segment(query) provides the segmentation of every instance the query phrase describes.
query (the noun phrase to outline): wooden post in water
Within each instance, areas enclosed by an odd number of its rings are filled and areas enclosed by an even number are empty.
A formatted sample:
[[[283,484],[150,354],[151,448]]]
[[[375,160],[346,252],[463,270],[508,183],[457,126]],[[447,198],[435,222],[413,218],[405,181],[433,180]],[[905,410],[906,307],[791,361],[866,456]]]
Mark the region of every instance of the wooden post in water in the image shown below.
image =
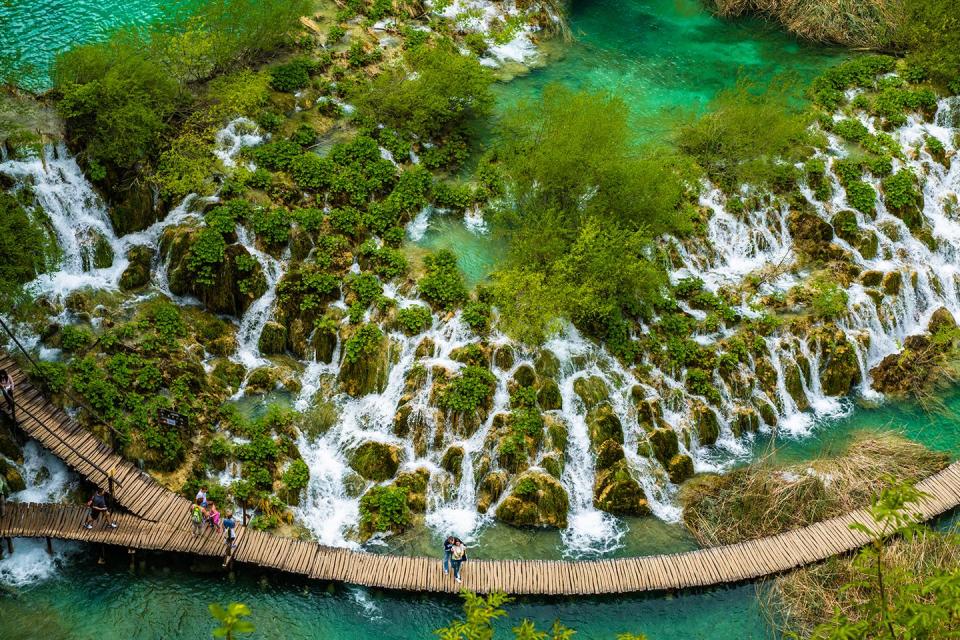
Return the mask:
[[[6,497],[4,493],[0,490],[0,518],[5,516],[6,501]]]
[[[130,559],[130,572],[134,572],[136,568],[136,549],[131,547],[132,548],[128,548],[128,552]]]
[[[245,500],[241,500],[242,518],[242,522],[243,526],[247,526],[247,518],[246,505]]]
[[[52,541],[51,537],[47,536],[46,539],[46,549],[48,554],[53,555],[53,552]]]
[[[12,537],[7,537],[6,540],[8,553],[11,555],[14,553],[14,547],[12,539]]]
[[[111,468],[108,474],[107,481],[108,479],[108,491],[110,503],[114,502],[114,480],[115,468]]]
[[[106,564],[105,557],[105,545],[101,545],[100,548],[100,554],[98,560],[98,565],[104,565]]]

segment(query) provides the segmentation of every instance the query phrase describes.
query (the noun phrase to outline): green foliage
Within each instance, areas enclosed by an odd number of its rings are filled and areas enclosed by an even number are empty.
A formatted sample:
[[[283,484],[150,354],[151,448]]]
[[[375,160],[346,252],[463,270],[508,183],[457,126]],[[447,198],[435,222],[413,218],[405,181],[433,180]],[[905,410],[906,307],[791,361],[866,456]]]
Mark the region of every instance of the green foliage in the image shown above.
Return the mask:
[[[66,325],[61,329],[60,336],[61,347],[64,351],[71,352],[78,352],[88,347],[93,343],[94,337],[89,329],[76,325]]]
[[[844,186],[847,192],[847,201],[851,206],[867,215],[871,215],[875,212],[876,200],[877,194],[873,187],[867,183],[861,180],[856,180]]]
[[[289,212],[281,208],[259,208],[252,213],[251,220],[254,231],[267,245],[277,247],[285,245],[289,241],[290,227],[290,217]]]
[[[912,68],[922,70],[922,76],[947,89],[952,93],[960,93],[960,13],[952,0],[911,0],[905,3],[906,14],[899,30],[894,39],[899,46],[909,51],[907,60]]]
[[[912,206],[916,206],[920,195],[917,186],[916,176],[908,169],[901,170],[883,179],[881,184],[883,191],[885,202],[892,211],[902,211]]]
[[[486,303],[478,301],[471,301],[464,306],[462,314],[462,318],[465,323],[475,331],[479,333],[485,332],[489,327],[492,310],[490,305]]]
[[[416,335],[428,329],[432,323],[432,315],[430,311],[427,307],[420,305],[412,305],[399,310],[396,317],[397,323],[405,334],[409,336]]]
[[[252,633],[256,630],[252,623],[243,619],[251,615],[251,611],[247,605],[240,603],[230,603],[226,609],[215,603],[208,606],[210,612],[220,625],[212,631],[212,636],[216,638],[224,638],[228,640],[234,640],[236,634],[245,634]]]
[[[360,111],[396,130],[412,133],[423,139],[441,138],[464,127],[470,120],[486,115],[492,106],[493,98],[490,89],[492,74],[473,57],[460,55],[451,43],[432,48],[418,47],[407,51],[405,64],[397,64],[383,71],[366,87],[359,87],[351,99]]]
[[[551,85],[538,103],[521,103],[504,119],[502,140],[497,151],[506,191],[512,196],[498,203],[492,219],[507,235],[511,249],[507,266],[496,275],[495,295],[504,331],[526,340],[540,341],[550,332],[557,317],[566,317],[592,336],[603,339],[614,338],[625,348],[629,336],[624,318],[645,313],[665,282],[663,270],[649,259],[653,238],[662,233],[684,231],[689,214],[684,206],[686,164],[665,151],[639,150],[632,145],[626,103],[603,94],[577,93]]]
[[[382,295],[383,291],[383,286],[379,279],[373,274],[369,273],[362,273],[350,277],[347,282],[347,289],[356,296],[356,300],[364,310]]]
[[[345,353],[344,358],[349,363],[355,363],[365,356],[375,353],[378,349],[383,336],[382,332],[376,324],[369,323],[362,326],[347,340],[344,346]]]
[[[456,257],[451,251],[444,249],[425,257],[424,262],[426,269],[426,274],[418,283],[418,288],[423,297],[436,307],[447,310],[453,309],[467,298],[466,286],[462,275],[457,265]]]
[[[255,147],[248,152],[257,165],[273,171],[278,171],[291,169],[295,160],[303,155],[302,147],[290,140],[280,139]]]
[[[221,233],[212,227],[205,227],[198,232],[196,240],[191,246],[187,262],[187,267],[194,276],[198,284],[210,286],[216,282],[216,274],[225,257],[226,243]]]
[[[292,462],[282,476],[282,481],[287,488],[294,491],[305,489],[309,481],[309,468],[303,460],[298,458]]]
[[[67,365],[61,362],[53,361],[38,361],[36,366],[31,373],[31,376],[41,379],[44,390],[48,393],[53,394],[61,393],[67,386],[68,382],[67,375],[68,377]]]
[[[53,245],[34,216],[20,204],[13,194],[0,191],[0,298],[5,301],[0,303],[0,310],[5,310],[7,301],[13,303],[13,295],[22,285],[32,280],[46,269],[48,260],[52,255]]]
[[[835,109],[843,103],[845,90],[856,87],[872,88],[878,75],[888,73],[894,70],[897,61],[889,56],[878,56],[872,55],[855,57],[827,70],[811,84],[810,92],[814,100],[823,107],[831,110]]]
[[[361,522],[361,527],[370,529],[374,531],[403,531],[410,523],[410,511],[407,501],[407,490],[398,486],[375,486],[362,496],[359,507]]]
[[[496,377],[486,368],[475,366],[465,366],[444,388],[438,401],[440,407],[458,412],[473,411],[481,407],[490,399],[496,386]]]
[[[310,79],[310,73],[313,69],[314,65],[311,61],[303,58],[299,58],[275,67],[270,71],[271,75],[270,85],[274,90],[284,92],[293,93],[308,86]]]
[[[812,291],[810,304],[814,314],[819,317],[827,319],[838,317],[846,313],[847,309],[848,296],[846,290],[834,281],[818,277],[809,284]]]
[[[503,592],[494,592],[484,597],[464,590],[460,595],[464,600],[464,618],[455,620],[446,627],[438,629],[434,632],[442,640],[492,640],[497,636],[495,625],[496,621],[507,616],[504,606],[513,601]],[[512,637],[516,640],[571,640],[576,632],[555,621],[549,631],[540,631],[533,622],[525,619],[511,629]],[[631,634],[620,634],[616,640],[645,640],[644,637]]]
[[[732,193],[743,183],[758,185],[769,182],[775,177],[778,161],[796,159],[797,153],[810,143],[807,127],[810,123],[810,116],[797,106],[795,87],[787,83],[771,83],[767,89],[761,92],[756,85],[741,79],[734,88],[721,92],[709,104],[707,113],[677,132],[676,141],[681,150],[696,159],[713,181]]]

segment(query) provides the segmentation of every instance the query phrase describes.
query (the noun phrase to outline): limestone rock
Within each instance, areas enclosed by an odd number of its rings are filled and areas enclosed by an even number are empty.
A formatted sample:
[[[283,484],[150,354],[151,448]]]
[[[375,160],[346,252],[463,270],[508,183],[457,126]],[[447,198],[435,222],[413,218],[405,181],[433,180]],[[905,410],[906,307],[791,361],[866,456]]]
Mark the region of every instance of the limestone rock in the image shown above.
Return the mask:
[[[598,449],[596,454],[595,465],[596,469],[601,470],[609,468],[621,460],[625,457],[622,445],[611,439],[604,441]]]
[[[590,409],[609,398],[609,392],[603,380],[596,376],[578,378],[574,381],[573,390],[580,398],[586,407]]]
[[[946,308],[941,307],[933,313],[927,327],[928,332],[934,335],[943,330],[951,330],[956,328],[957,324],[952,314]]]
[[[545,472],[530,470],[521,475],[514,484],[509,495],[500,504],[496,510],[496,517],[505,523],[517,526],[566,528],[569,503],[567,492],[557,479]]]
[[[745,433],[754,433],[759,429],[760,423],[760,417],[756,409],[752,407],[738,406],[734,410],[733,419],[731,423],[731,427],[733,432],[736,437],[740,437]]]
[[[155,255],[155,251],[149,247],[141,245],[137,245],[130,249],[125,256],[130,263],[121,275],[119,282],[119,286],[121,290],[126,291],[132,290],[149,284],[151,276],[151,267],[152,261]]]
[[[628,516],[641,516],[648,515],[650,511],[645,494],[637,481],[633,478],[625,459],[621,459],[610,467],[597,472],[594,487],[594,506],[598,509],[615,515]]]
[[[462,465],[465,453],[461,446],[452,446],[447,449],[442,458],[440,464],[441,468],[449,472],[459,481],[462,470]]]
[[[690,456],[683,454],[676,454],[669,462],[667,466],[668,474],[672,483],[678,484],[693,476],[694,472],[693,460]]]
[[[556,378],[560,371],[560,363],[558,358],[549,349],[541,349],[538,353],[534,364],[537,374],[542,378]]]
[[[591,446],[596,449],[607,440],[611,439],[618,443],[622,444],[624,440],[623,428],[620,421],[609,403],[603,403],[596,406],[587,413],[586,420]]]
[[[667,427],[656,429],[648,434],[648,440],[654,457],[666,468],[669,462],[679,451],[679,445],[677,433],[672,429]]]
[[[387,335],[382,335],[379,345],[369,351],[364,352],[356,361],[351,362],[343,358],[338,376],[338,380],[344,392],[354,397],[359,397],[376,392],[382,392],[386,387],[389,368],[389,350],[390,344]]]
[[[377,482],[381,482],[392,478],[396,473],[400,465],[401,451],[399,447],[389,444],[376,441],[367,441],[357,448],[350,457],[349,464],[355,471],[365,478]]]
[[[691,415],[693,419],[693,423],[697,431],[699,443],[706,446],[715,444],[719,436],[719,425],[718,420],[714,412],[706,405],[698,401],[693,401],[691,409]]]
[[[479,513],[485,514],[489,509],[500,497],[506,489],[509,481],[509,477],[505,471],[500,470],[484,475],[478,488],[478,501],[477,508]]]
[[[536,383],[536,374],[534,368],[527,364],[523,364],[518,367],[514,373],[511,380],[511,384],[521,387],[533,387]]]
[[[552,378],[544,378],[541,382],[537,395],[537,400],[541,409],[545,411],[558,410],[562,408],[562,396],[558,385]]]
[[[562,455],[557,452],[552,452],[545,455],[540,462],[540,466],[544,468],[549,474],[558,479],[561,478],[565,465],[565,461]]]
[[[264,355],[281,355],[285,352],[285,348],[287,340],[287,330],[285,326],[276,322],[271,321],[266,323],[259,338],[258,345],[260,352]]]

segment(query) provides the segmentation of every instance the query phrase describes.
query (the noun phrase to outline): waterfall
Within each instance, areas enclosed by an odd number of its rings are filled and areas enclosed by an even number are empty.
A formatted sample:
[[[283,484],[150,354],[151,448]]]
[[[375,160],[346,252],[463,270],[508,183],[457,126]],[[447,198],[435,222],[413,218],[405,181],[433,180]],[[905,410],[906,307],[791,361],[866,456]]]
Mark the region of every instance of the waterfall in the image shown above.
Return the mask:
[[[237,334],[237,350],[230,359],[242,364],[249,369],[270,364],[260,353],[258,344],[263,329],[272,317],[277,285],[284,273],[286,263],[289,259],[289,249],[287,249],[282,259],[277,259],[256,247],[255,241],[247,228],[238,224],[236,230],[238,241],[257,261],[261,267],[267,284],[266,292],[252,303],[242,316]],[[242,386],[238,394],[242,395],[244,390]]]
[[[63,462],[44,449],[35,441],[31,440],[23,448],[23,463],[15,465],[25,482],[27,488],[11,495],[9,501],[16,502],[51,503],[64,501],[77,484],[76,478]],[[40,539],[19,539],[17,543],[16,553],[0,562],[0,584],[16,588],[22,588],[54,577],[64,562],[83,548],[79,544],[60,542],[56,545],[54,555],[46,553],[45,543]]]

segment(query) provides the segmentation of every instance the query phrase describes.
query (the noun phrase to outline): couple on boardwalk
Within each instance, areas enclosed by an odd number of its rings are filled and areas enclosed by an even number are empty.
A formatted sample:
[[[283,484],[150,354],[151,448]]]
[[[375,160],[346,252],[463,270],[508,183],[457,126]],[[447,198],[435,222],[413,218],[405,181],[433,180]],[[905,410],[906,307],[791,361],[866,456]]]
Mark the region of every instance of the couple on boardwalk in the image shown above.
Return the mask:
[[[206,487],[201,487],[196,496],[195,501],[191,506],[191,521],[193,526],[194,536],[200,536],[205,525],[225,536],[225,541],[229,549],[235,548],[236,524],[231,510],[227,510],[223,518],[214,502],[208,500]]]
[[[461,566],[467,559],[467,549],[464,543],[458,538],[454,536],[448,536],[444,542],[444,550],[443,569],[444,573],[448,575],[452,566],[456,582],[461,584]]]

